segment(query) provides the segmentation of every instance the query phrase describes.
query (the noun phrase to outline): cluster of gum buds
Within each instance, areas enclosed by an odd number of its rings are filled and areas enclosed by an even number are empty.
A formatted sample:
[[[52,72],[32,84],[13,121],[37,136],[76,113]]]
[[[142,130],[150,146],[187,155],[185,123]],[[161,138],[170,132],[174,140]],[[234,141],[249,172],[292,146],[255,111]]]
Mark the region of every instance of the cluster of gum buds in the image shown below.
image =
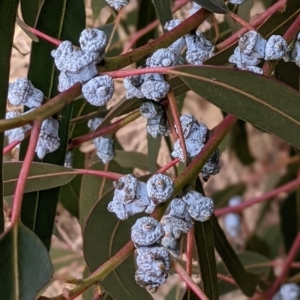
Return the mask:
[[[152,101],[146,101],[140,106],[139,110],[142,116],[146,118],[147,119],[147,123],[146,128],[148,133],[154,138],[156,138],[163,135],[167,136],[169,134],[169,130],[167,126],[166,118],[166,114],[163,106],[159,103]]]
[[[97,137],[93,139],[93,142],[96,148],[96,151],[97,155],[104,164],[106,164],[113,159],[115,155],[114,146],[114,139],[109,137],[104,137],[100,136],[102,137]],[[102,122],[104,118],[95,118],[88,121],[88,126],[91,130],[92,131],[96,130]]]
[[[103,106],[113,97],[114,89],[114,83],[112,78],[108,75],[96,76],[98,74],[96,66],[105,56],[105,50],[108,40],[106,35],[103,31],[96,29],[86,29],[81,32],[79,40],[80,48],[75,48],[70,41],[63,41],[56,50],[52,50],[51,54],[54,58],[55,65],[60,72],[59,79],[58,89],[61,93],[72,86],[77,82],[83,82],[82,93],[85,99],[91,104],[95,106]]]
[[[298,33],[296,40],[292,44],[288,51],[287,55],[284,57],[284,61],[289,62],[293,62],[298,66],[300,67],[300,33]]]
[[[192,159],[198,154],[199,154],[207,140],[208,129],[206,125],[202,123],[197,121],[191,114],[181,115],[180,120],[185,142],[187,153],[188,158]],[[202,177],[205,182],[208,180],[211,175],[215,175],[220,171],[219,160],[219,152],[218,147],[213,153],[202,169]],[[178,158],[182,161],[184,161],[184,157],[182,148],[179,139],[175,142],[173,151],[171,154],[173,158]]]
[[[135,280],[141,287],[145,287],[152,293],[156,291],[159,286],[165,282],[168,276],[168,272],[171,267],[171,258],[169,253],[165,248],[160,246],[159,244],[165,233],[162,225],[158,221],[151,217],[143,217],[138,219],[131,229],[131,238],[136,248],[136,263],[137,269],[135,275]]]
[[[241,215],[237,213],[230,213],[226,215],[225,215],[223,219],[224,223],[224,228],[226,232],[230,237],[235,238],[240,234],[241,228]],[[234,196],[229,200],[228,205],[229,207],[233,207],[242,203],[242,198],[239,196]]]
[[[67,168],[72,168],[73,166],[73,158],[74,154],[73,151],[68,151],[66,154],[65,158],[64,167]]]
[[[280,289],[279,292],[276,293],[272,299],[273,300],[298,300],[300,297],[300,289],[298,285],[294,283],[285,283],[287,284],[283,284]]]
[[[9,85],[8,96],[8,101],[12,104],[16,106],[26,106],[32,109],[26,112],[27,113],[41,106],[43,102],[44,98],[43,92],[38,89],[34,87],[30,80],[26,78],[19,78]],[[37,144],[36,149],[37,156],[41,159],[43,159],[47,153],[51,153],[55,151],[59,148],[60,144],[60,140],[58,135],[59,125],[58,121],[51,117],[43,121],[40,132],[39,137]],[[9,143],[16,141],[22,141],[27,133],[31,128],[30,124],[24,126],[20,127],[9,130],[5,132]],[[16,111],[14,112],[7,112],[6,117],[8,119],[17,117],[21,115],[21,113]]]
[[[146,184],[130,174],[122,176],[117,182],[116,180],[113,184],[115,188],[113,200],[108,205],[108,210],[116,214],[119,219],[124,220],[135,214],[143,212],[152,213],[154,209],[157,205],[167,201],[174,191],[174,186],[171,178],[162,174],[155,174],[149,178]]]
[[[261,61],[262,59],[267,60],[280,60],[287,56],[288,45],[284,38],[279,35],[273,35],[267,40],[262,37],[257,31],[251,30],[245,34],[240,37],[238,47],[235,47],[234,54],[229,57],[229,62],[235,64],[238,69],[245,70],[260,74],[263,74],[263,70],[257,66]]]
[[[109,5],[109,6],[118,11],[120,10],[127,5],[128,5],[129,1],[130,0],[105,0]]]

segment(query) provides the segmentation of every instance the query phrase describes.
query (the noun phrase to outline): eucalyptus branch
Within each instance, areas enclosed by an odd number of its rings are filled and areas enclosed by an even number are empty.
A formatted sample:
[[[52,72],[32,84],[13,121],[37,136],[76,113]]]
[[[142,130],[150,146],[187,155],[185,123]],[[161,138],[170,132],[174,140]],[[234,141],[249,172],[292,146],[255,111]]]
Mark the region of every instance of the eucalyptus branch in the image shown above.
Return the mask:
[[[17,140],[19,141],[14,141],[9,144],[5,147],[3,149],[3,155],[7,154],[9,152],[22,142],[22,141]],[[30,136],[31,130],[30,130],[26,132],[24,140],[25,139],[29,136]]]
[[[204,9],[201,9],[185,20],[180,24],[173,29],[167,32],[153,41],[143,46],[119,56],[104,59],[98,67],[99,74],[106,71],[120,69],[143,59],[156,50],[161,48],[165,48],[169,46],[179,38],[191,31],[199,27],[204,20],[211,15],[211,12]]]
[[[52,116],[62,110],[66,106],[76,99],[77,97],[81,95],[81,83],[77,83],[66,91],[59,94],[40,107],[36,109],[31,112],[27,113],[15,118],[8,119],[4,119],[0,120],[0,132],[14,128],[20,127],[31,123],[36,120],[38,121],[42,121]]]

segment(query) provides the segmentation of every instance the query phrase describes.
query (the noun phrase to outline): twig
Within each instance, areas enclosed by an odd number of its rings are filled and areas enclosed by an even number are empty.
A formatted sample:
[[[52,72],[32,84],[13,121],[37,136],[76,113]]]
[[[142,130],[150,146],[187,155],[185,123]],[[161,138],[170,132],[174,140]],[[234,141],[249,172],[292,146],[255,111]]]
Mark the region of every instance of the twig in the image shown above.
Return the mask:
[[[172,167],[176,165],[176,164],[180,162],[180,159],[175,159],[168,163],[164,166],[158,170],[157,169],[157,173],[164,173]]]
[[[249,31],[254,30],[256,29],[247,22],[240,17],[234,13],[233,12],[229,12],[228,15],[229,16],[236,21],[245,28]]]
[[[185,271],[181,265],[177,262],[174,259],[172,264],[174,269],[178,274],[181,278],[193,292],[197,295],[199,299],[204,300],[209,300],[207,296],[205,294],[200,288],[191,278]]]
[[[3,149],[3,155],[7,154],[9,152],[22,142],[23,141],[13,141],[13,142],[9,144],[5,147]],[[31,131],[30,129],[25,135],[25,136],[24,140],[25,139],[30,135]]]
[[[39,136],[40,131],[41,123],[40,121],[35,121],[33,125],[30,140],[24,161],[19,175],[14,196],[14,200],[13,200],[11,217],[12,221],[11,220],[12,225],[16,224],[19,221],[20,217],[22,202],[26,183],[29,172],[34,156],[37,143]]]
[[[231,284],[236,285],[236,283],[233,278],[226,276],[222,274],[219,274],[218,272],[217,277],[218,279],[222,280]]]
[[[186,251],[186,271],[189,276],[193,275],[192,274],[192,267],[193,255],[194,237],[194,228],[187,233]]]
[[[300,233],[299,231],[294,242],[285,260],[285,262],[280,275],[278,276],[270,289],[266,294],[266,299],[272,299],[272,298],[277,291],[278,289],[285,279],[293,261],[298,253],[300,248]]]
[[[218,217],[222,216],[229,213],[236,213],[242,211],[247,208],[257,203],[261,203],[261,202],[269,200],[269,199],[274,197],[283,192],[289,192],[295,189],[299,186],[300,186],[300,178],[298,178],[286,184],[263,195],[252,199],[235,206],[222,208],[215,211],[215,215]]]

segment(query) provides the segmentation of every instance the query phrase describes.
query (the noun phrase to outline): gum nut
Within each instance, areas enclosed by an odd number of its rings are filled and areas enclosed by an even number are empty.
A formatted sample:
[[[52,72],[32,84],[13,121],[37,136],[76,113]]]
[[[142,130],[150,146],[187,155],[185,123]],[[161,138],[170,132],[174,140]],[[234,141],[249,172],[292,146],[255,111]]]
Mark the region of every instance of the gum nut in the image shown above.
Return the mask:
[[[192,129],[192,126],[196,123],[196,119],[190,114],[185,114],[180,116],[180,121],[184,137],[187,138],[189,135]],[[175,125],[175,129],[178,134],[178,131],[176,127]]]
[[[81,33],[79,39],[80,46],[83,51],[94,52],[102,52],[104,51],[108,41],[106,34],[102,31],[98,29],[94,28],[87,28],[89,29],[84,29]]]
[[[4,133],[8,140],[8,142],[9,144],[13,142],[14,141],[22,141],[25,137],[27,131],[30,130],[31,126],[29,125],[25,125],[20,127],[11,129],[10,130],[6,130],[5,133]],[[21,116],[21,113],[17,111],[6,112],[6,119],[16,118],[17,117]]]
[[[262,37],[257,31],[251,30],[245,34],[240,37],[239,42],[239,46],[241,53],[243,53],[247,55],[253,56],[257,58],[264,58],[265,54],[265,49],[267,41],[267,40]]]
[[[131,239],[135,245],[140,246],[148,246],[160,242],[165,233],[162,225],[158,221],[151,217],[143,217],[139,219],[138,219],[131,229]]]
[[[41,159],[43,159],[44,158],[46,154],[51,153],[55,151],[59,148],[60,144],[58,137],[54,137],[52,136],[41,132],[39,136],[39,139],[37,143],[36,150],[37,156]]]
[[[168,136],[169,132],[169,130],[167,126],[165,125],[156,124],[150,125],[147,124],[146,127],[147,132],[155,139],[156,139],[161,136]]]
[[[51,51],[51,55],[54,59],[54,62],[58,70],[63,71],[67,71],[68,69],[68,58],[74,50],[72,43],[69,41],[63,41],[58,47],[57,49]]]
[[[284,38],[279,35],[272,35],[268,40],[266,45],[265,52],[265,60],[279,60],[283,58],[286,54],[287,53],[288,45]]]
[[[180,253],[180,244],[179,240],[177,240],[173,237],[166,236],[162,238],[161,245],[166,248],[166,249],[170,251],[170,252],[174,257],[178,258]]]
[[[165,30],[169,31],[173,29],[177,26],[183,22],[179,19],[173,19],[175,20],[171,20],[165,23],[164,28]]]
[[[193,203],[201,200],[204,196],[200,193],[197,191],[190,189],[183,197],[182,195],[182,199],[187,205],[191,206],[190,205]]]
[[[229,0],[230,3],[235,4],[239,4],[237,5],[241,4],[247,0]]]
[[[239,235],[241,228],[241,219],[239,215],[238,214],[230,213],[226,215],[225,214],[223,221],[224,219],[224,227],[226,232],[232,237],[236,237]]]
[[[194,52],[192,51],[198,52],[202,51],[212,53],[214,49],[214,47],[212,43],[208,40],[207,40],[202,32],[198,31],[196,33],[190,34],[185,35],[186,45],[187,43],[187,50],[190,52]]]
[[[156,103],[152,101],[144,101],[141,105],[139,109],[140,112],[142,116],[148,119],[151,118],[155,117],[158,114],[163,112],[162,108],[161,108],[160,104]]]
[[[114,194],[114,199],[123,202],[121,203],[126,203],[131,202],[136,199],[136,193],[137,189],[138,181],[133,175],[129,174],[123,176],[119,179],[118,180],[113,182],[113,185],[115,189]]]
[[[102,122],[103,120],[103,118],[93,118],[95,119],[90,119],[88,122],[87,126],[92,130],[96,130]]]
[[[168,67],[176,65],[176,61],[177,61],[175,54],[171,51],[166,48],[162,48],[164,49],[159,49],[154,52],[148,61],[149,67]]]
[[[127,99],[131,99],[135,97],[138,98],[144,98],[144,96],[142,92],[141,91],[141,86],[144,81],[142,76],[140,75],[136,75],[134,76],[126,77],[123,82],[125,88],[127,92],[126,93],[126,97]]]
[[[198,50],[188,50],[186,53],[186,59],[190,64],[197,65],[202,65],[204,61],[210,58],[213,54],[213,52],[211,52],[204,50],[200,49]]]
[[[152,100],[158,101],[165,97],[169,91],[170,87],[170,85],[165,81],[148,80],[142,84],[141,89],[142,92],[145,98]]]
[[[162,221],[163,227],[167,235],[171,235],[172,236],[176,239],[178,239],[181,237],[182,233],[188,233],[193,227],[193,223],[191,222],[186,221],[181,218],[180,218],[173,216],[164,216]]]
[[[25,105],[28,101],[28,99],[34,87],[33,86],[31,82],[31,81],[26,78],[19,78],[14,81],[14,82],[9,84],[8,97],[9,102],[14,105],[16,106]]]
[[[64,167],[68,168],[72,168],[73,162],[73,158],[74,154],[73,151],[68,151],[66,154],[65,158]]]
[[[202,8],[200,5],[193,1],[192,0],[192,5],[189,12],[189,15],[191,15],[195,13]]]
[[[121,220],[125,220],[129,218],[129,215],[126,209],[124,204],[118,201],[111,201],[110,203],[109,201],[108,208],[107,206],[108,211],[116,214],[117,218]]]
[[[104,164],[106,164],[113,159],[115,155],[114,146],[114,141],[113,139],[101,137],[99,145],[97,147],[97,154],[98,156]]]
[[[150,293],[154,293],[156,292],[158,287],[164,283],[165,283],[166,279],[168,276],[168,274],[167,273],[161,274],[163,275],[158,276],[154,274],[150,271],[146,270],[146,271],[141,268],[140,268],[136,271],[135,275],[135,279],[136,283],[140,285],[141,287],[145,287]]]
[[[107,75],[102,75],[104,76],[99,76],[92,79],[83,85],[82,90],[83,95],[87,101],[91,104],[95,106],[102,106],[106,104],[113,96],[114,90],[114,83],[112,77],[111,77]]]
[[[241,70],[243,70],[251,72],[258,74],[263,75],[263,69],[256,66],[246,66],[246,67]]]
[[[76,83],[78,82],[77,78],[72,73],[66,72],[61,72],[59,76],[58,77],[58,90],[59,92],[63,92],[71,87]]]
[[[231,207],[241,204],[243,201],[241,196],[235,196],[229,199],[231,200],[228,201],[228,205]]]
[[[188,221],[192,221],[187,210],[187,204],[180,198],[174,198],[170,203],[165,213],[166,216],[173,216],[178,217],[184,219]]]
[[[300,289],[298,285],[294,283],[286,283],[288,284],[283,284],[280,289],[280,294],[281,298],[279,299],[286,300],[299,300],[300,296]]]
[[[189,206],[188,210],[192,218],[201,222],[204,222],[210,219],[213,214],[214,208],[214,204],[211,198],[205,197],[203,197],[197,201],[193,203]]]
[[[171,178],[166,175],[162,174],[155,174],[149,178],[147,182],[147,193],[149,198],[156,204],[162,203],[166,201],[172,194],[174,190],[174,184]]]
[[[219,149],[217,148],[212,154],[208,161],[207,161],[202,169],[202,176],[204,181],[206,182],[209,178],[211,175],[215,175],[220,172],[219,157]]]
[[[237,67],[237,68],[242,69],[246,67],[247,66],[254,66],[259,64],[261,60],[255,57],[249,56],[244,54],[240,52],[240,48],[238,47],[236,47],[234,51],[234,54],[230,56],[228,61],[231,63],[235,64]]]
[[[107,3],[113,8],[118,11],[120,10],[127,5],[128,5],[129,1],[130,0],[106,0]]]

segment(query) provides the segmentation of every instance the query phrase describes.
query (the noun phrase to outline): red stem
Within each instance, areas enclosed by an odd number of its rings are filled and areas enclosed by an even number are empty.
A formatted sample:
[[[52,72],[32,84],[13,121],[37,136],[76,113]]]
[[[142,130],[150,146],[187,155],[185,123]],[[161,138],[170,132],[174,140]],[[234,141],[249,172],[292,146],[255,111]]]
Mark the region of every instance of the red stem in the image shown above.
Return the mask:
[[[19,144],[23,141],[13,141],[13,142],[9,144],[5,147],[3,149],[3,155],[7,154],[9,152],[13,149]],[[29,130],[26,134],[24,139],[26,139],[30,134],[31,130]]]
[[[187,246],[186,253],[186,271],[189,276],[191,276],[192,272],[192,265],[193,255],[194,237],[194,228],[187,233],[187,239],[186,248]]]
[[[296,256],[299,252],[300,246],[300,232],[298,232],[297,236],[292,246],[286,259],[281,273],[277,278],[270,289],[266,294],[266,300],[270,299],[271,300],[285,279],[287,275],[292,263]]]
[[[256,198],[252,199],[235,206],[231,207],[227,207],[215,210],[215,214],[218,218],[219,217],[229,213],[235,213],[240,212],[249,207],[257,203],[260,203],[274,197],[283,192],[289,192],[295,189],[299,186],[300,186],[300,178],[298,178],[284,185],[265,194]]]
[[[236,282],[230,277],[226,276],[222,274],[219,274],[218,272],[217,277],[219,279],[225,281],[231,284],[236,285]]]
[[[160,24],[159,20],[156,20],[154,21],[132,35],[130,40],[129,43],[125,49],[122,54],[123,54],[129,51],[135,44],[138,40],[149,32],[154,29]],[[185,5],[191,1],[189,0],[185,0],[181,1],[177,1],[179,2],[177,4],[176,2],[172,10],[173,13],[180,9],[181,8]]]
[[[135,75],[138,75],[150,73],[154,73],[167,74],[171,68],[169,67],[149,67],[145,68],[139,69],[120,70],[107,72],[103,72],[102,75],[107,75],[113,78],[123,78]]]
[[[297,35],[299,33],[300,27],[300,13],[298,16],[292,24],[288,29],[283,36],[283,37],[288,43],[292,41]]]
[[[175,159],[168,163],[157,171],[157,173],[164,173],[172,167],[176,165],[176,164],[180,162],[180,159]]]
[[[16,224],[19,221],[20,217],[22,203],[24,191],[27,179],[29,172],[34,156],[37,143],[39,136],[41,124],[41,122],[35,121],[32,128],[31,135],[28,147],[24,161],[19,175],[17,183],[13,202],[12,207],[11,217],[12,221],[11,220],[12,225]]]

